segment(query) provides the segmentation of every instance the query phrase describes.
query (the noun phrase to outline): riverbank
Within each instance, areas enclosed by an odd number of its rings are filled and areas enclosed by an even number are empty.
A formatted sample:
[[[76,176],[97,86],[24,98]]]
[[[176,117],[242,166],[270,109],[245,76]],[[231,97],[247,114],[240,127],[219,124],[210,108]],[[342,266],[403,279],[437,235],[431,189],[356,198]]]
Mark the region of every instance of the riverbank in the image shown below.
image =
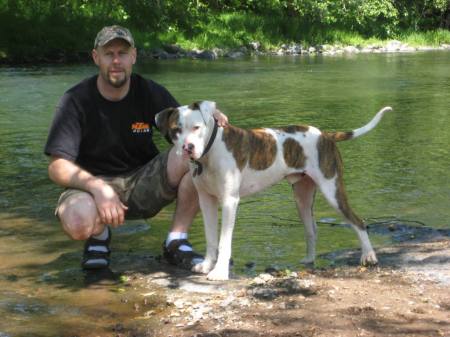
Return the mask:
[[[140,51],[140,55],[144,57],[158,59],[176,59],[181,58],[204,59],[212,60],[224,57],[226,58],[237,59],[249,56],[260,56],[269,55],[276,56],[299,55],[336,55],[366,53],[393,53],[398,52],[403,53],[427,51],[440,50],[450,50],[450,44],[442,44],[437,47],[429,46],[412,46],[407,43],[396,40],[390,40],[383,43],[378,43],[362,45],[325,44],[313,45],[308,47],[298,43],[282,44],[278,47],[268,50],[262,49],[260,43],[256,41],[236,49],[231,49],[215,48],[208,50],[201,50],[197,49],[191,50],[186,50],[178,45],[167,45],[161,48]]]
[[[413,45],[397,40],[388,40],[386,41],[378,41],[371,43],[366,42],[361,44],[320,44],[304,45],[300,43],[284,43],[278,46],[268,49],[264,47],[257,41],[252,42],[247,45],[236,48],[221,48],[201,49],[197,48],[191,49],[186,49],[179,45],[175,44],[169,44],[156,48],[148,48],[138,49],[139,59],[173,60],[180,59],[186,59],[213,60],[225,58],[228,59],[241,59],[256,56],[315,56],[319,55],[330,56],[377,53],[405,53],[435,51],[450,51],[450,43],[441,44],[437,46],[425,45]],[[58,64],[87,63],[92,61],[90,51],[68,54],[62,53],[50,54],[36,58],[29,58],[25,57],[13,59],[3,58],[0,57],[0,65],[8,66],[46,64]]]
[[[438,241],[415,243],[409,242],[382,248],[377,251],[381,266],[369,269],[352,265],[357,252],[351,251],[343,252],[339,258],[336,266],[323,269],[307,269],[299,271],[280,271],[272,270],[252,278],[234,276],[229,282],[208,282],[204,276],[194,275],[168,266],[156,259],[128,261],[139,272],[125,273],[125,287],[131,289],[140,289],[142,298],[136,298],[128,304],[136,313],[138,318],[129,322],[119,322],[110,328],[111,333],[104,336],[166,337],[198,337],[309,336],[339,336],[343,337],[364,336],[382,337],[391,336],[450,336],[450,294],[448,290],[450,283],[450,239],[441,237]],[[80,337],[103,336],[95,332]],[[128,302],[126,290],[121,301]],[[146,321],[152,329],[144,329]],[[147,267],[142,271],[143,261]]]

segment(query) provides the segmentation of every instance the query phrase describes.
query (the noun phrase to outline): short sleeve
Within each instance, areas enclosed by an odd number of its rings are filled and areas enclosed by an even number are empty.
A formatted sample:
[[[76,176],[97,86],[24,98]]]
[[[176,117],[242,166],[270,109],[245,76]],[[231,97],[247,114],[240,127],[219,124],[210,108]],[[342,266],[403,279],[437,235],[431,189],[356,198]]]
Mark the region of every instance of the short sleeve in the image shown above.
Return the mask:
[[[82,134],[81,127],[81,117],[76,105],[70,93],[65,93],[57,105],[54,117],[49,133],[44,151],[45,155],[61,157],[74,162],[78,156]]]

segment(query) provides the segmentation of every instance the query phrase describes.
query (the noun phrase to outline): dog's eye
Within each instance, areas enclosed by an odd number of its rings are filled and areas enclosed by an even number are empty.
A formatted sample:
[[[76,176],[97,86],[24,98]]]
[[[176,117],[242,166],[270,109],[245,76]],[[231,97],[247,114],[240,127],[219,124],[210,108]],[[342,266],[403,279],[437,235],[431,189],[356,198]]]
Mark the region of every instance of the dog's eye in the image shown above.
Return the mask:
[[[181,128],[180,128],[176,127],[178,128],[173,128],[172,131],[174,134],[178,134],[181,133],[182,129],[181,131]]]
[[[194,126],[193,129],[195,131],[199,130],[200,128],[200,126]]]

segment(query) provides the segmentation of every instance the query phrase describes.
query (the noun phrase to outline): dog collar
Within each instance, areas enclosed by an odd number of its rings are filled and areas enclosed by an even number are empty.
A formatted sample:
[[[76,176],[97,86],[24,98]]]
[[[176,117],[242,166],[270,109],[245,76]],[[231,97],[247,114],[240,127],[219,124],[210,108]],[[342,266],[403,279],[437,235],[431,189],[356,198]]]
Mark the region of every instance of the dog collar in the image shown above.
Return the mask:
[[[214,142],[217,134],[218,126],[216,119],[214,119],[214,123],[213,130],[210,137],[208,142],[202,154],[199,158],[200,159],[206,155],[208,153]],[[203,170],[203,165],[197,160],[195,160],[191,159],[191,162],[196,165],[193,175],[195,177],[201,174]]]

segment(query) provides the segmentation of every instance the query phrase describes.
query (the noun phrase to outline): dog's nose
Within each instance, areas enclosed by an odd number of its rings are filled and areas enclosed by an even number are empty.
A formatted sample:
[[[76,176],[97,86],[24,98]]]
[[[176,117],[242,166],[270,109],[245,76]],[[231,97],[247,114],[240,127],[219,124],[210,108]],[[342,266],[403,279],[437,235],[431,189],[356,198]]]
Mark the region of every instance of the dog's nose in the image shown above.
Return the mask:
[[[194,144],[190,143],[186,144],[183,144],[183,150],[192,151],[193,151],[194,147]]]

